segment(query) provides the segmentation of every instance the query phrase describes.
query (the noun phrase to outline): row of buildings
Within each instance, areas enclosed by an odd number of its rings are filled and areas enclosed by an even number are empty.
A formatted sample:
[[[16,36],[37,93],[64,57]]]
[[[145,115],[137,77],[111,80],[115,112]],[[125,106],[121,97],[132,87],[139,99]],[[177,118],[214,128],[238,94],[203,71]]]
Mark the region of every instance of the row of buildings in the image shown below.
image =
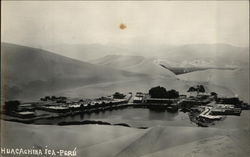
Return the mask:
[[[132,96],[132,93],[129,93],[122,98],[118,99],[111,96],[103,97],[95,99],[75,99],[77,100],[71,99],[67,99],[64,97],[54,97],[56,96],[51,97],[47,96],[43,98],[41,98],[41,101],[35,102],[25,103],[21,103],[16,105],[17,107],[10,112],[6,112],[5,111],[6,115],[25,119],[35,118],[39,116],[43,116],[46,115],[46,117],[52,116],[57,116],[69,114],[79,112],[90,112],[99,111],[103,110],[116,108],[128,103]]]

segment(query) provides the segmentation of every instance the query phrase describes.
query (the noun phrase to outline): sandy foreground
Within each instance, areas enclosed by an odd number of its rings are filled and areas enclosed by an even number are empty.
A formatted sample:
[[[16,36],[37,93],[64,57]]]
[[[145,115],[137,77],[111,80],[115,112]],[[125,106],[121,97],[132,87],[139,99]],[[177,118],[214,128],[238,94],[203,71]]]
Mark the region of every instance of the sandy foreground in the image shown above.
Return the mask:
[[[32,148],[43,149],[48,148],[58,150],[63,149],[72,150],[76,147],[78,157],[150,157],[196,157],[200,156],[205,157],[249,157],[250,153],[250,132],[248,128],[242,129],[227,129],[209,128],[189,127],[167,126],[156,126],[146,129],[131,128],[120,126],[90,125],[73,126],[39,125],[34,125],[22,124],[13,122],[1,121],[1,125],[2,129],[1,134],[1,147],[16,148]]]

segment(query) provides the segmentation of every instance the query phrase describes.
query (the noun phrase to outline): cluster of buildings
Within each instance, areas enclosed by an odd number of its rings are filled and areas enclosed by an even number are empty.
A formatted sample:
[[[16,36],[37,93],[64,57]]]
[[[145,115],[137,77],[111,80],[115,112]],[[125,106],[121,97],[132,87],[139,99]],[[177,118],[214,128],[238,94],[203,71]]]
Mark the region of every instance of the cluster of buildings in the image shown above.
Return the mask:
[[[185,104],[183,107],[190,110],[189,111],[189,115],[191,116],[190,120],[196,123],[200,126],[204,126],[206,127],[213,123],[215,121],[220,120],[226,116],[227,115],[235,115],[240,116],[241,113],[243,109],[250,109],[249,105],[247,105],[241,101],[236,97],[222,97],[218,98],[208,97],[205,101],[199,100],[202,102],[192,104],[191,101],[189,105]],[[244,106],[248,106],[247,108]]]
[[[135,107],[139,107],[148,108],[152,110],[164,111],[166,110],[172,112],[176,112],[178,111],[178,107],[177,103],[179,99],[180,98],[176,99],[160,98],[151,98],[149,94],[147,93],[137,92],[134,97],[133,100],[133,106]]]
[[[240,115],[242,110],[242,109],[232,104],[216,104],[212,109],[211,114],[214,115]]]
[[[166,110],[170,112],[177,112],[180,108],[180,110],[185,112],[189,112],[190,118],[192,120],[201,126],[207,126],[207,124],[217,120],[221,120],[223,118],[227,115],[236,115],[240,116],[242,110],[246,109],[250,109],[250,105],[243,102],[237,97],[220,97],[214,92],[210,93],[204,92],[190,91],[185,95],[181,95],[177,98],[173,99],[163,98],[152,98],[146,93],[137,92],[133,98],[133,102],[135,106],[148,108],[153,110],[157,110],[164,111]]]
[[[101,111],[103,110],[115,108],[122,104],[126,104],[130,99],[133,96],[130,94],[126,95],[123,96],[125,97],[117,99],[111,96],[103,97],[95,99],[88,99],[82,100],[84,99],[74,101],[70,100],[65,102],[66,103],[56,103],[54,104],[52,103],[40,105],[37,109],[51,112],[60,113],[65,113],[84,112],[92,112]]]
[[[34,106],[33,107],[32,103],[22,103],[22,104],[18,101],[10,101],[3,107],[3,111],[1,111],[7,115],[19,118],[32,118],[36,116]]]
[[[179,95],[179,97],[170,99],[168,98],[153,98],[147,93],[137,92],[134,96],[131,92],[125,95],[117,92],[111,96],[102,97],[95,99],[69,99],[65,97],[46,96],[46,97],[39,99],[42,101],[36,102],[19,104],[15,110],[8,115],[15,117],[25,119],[39,118],[45,117],[47,118],[65,116],[80,113],[89,113],[102,111],[109,110],[131,106],[134,107],[147,108],[151,110],[165,111],[172,112],[178,112],[180,108],[180,110],[184,112],[188,112],[190,116],[190,120],[196,123],[201,126],[207,126],[207,124],[212,122],[218,120],[222,119],[225,115],[240,115],[243,109],[250,109],[250,105],[241,101],[236,97],[219,97],[214,94],[204,92],[195,94],[191,91],[186,95]]]
[[[112,96],[103,97],[95,99],[79,99],[81,100],[68,99],[64,97],[57,97],[53,96],[51,97],[47,96],[43,98],[39,99],[42,101],[36,102],[19,104],[17,109],[13,110],[10,115],[8,112],[7,115],[8,115],[19,118],[27,119],[43,117],[49,118],[50,117],[67,115],[74,114],[81,112],[85,112],[88,113],[101,111],[122,107],[123,107],[125,103],[126,105],[132,96],[132,93],[130,93],[121,98],[117,99]]]
[[[237,97],[219,97],[216,95],[212,93],[201,92],[193,91],[195,92],[190,91],[187,95],[181,95],[177,98],[173,99],[163,98],[151,98],[148,93],[137,92],[134,97],[133,100],[134,106],[141,107],[146,107],[146,108],[164,111],[166,110],[169,111],[177,112],[179,108],[183,111],[186,111],[191,112],[196,111],[199,113],[197,117],[209,120],[218,120],[222,118],[222,115],[240,115],[242,110],[245,109],[250,109],[250,106],[242,101]]]
[[[133,99],[133,103],[141,103],[145,102],[145,99],[147,95],[146,93],[138,92],[137,92],[134,97]]]

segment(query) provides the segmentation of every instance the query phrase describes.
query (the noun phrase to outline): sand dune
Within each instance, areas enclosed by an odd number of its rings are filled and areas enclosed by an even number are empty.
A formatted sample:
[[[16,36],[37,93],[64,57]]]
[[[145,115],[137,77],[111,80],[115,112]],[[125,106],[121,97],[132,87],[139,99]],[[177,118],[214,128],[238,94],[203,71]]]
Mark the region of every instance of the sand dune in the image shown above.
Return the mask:
[[[17,123],[13,122],[1,121],[2,128],[1,133],[1,140],[3,144],[7,146],[18,147],[21,145],[25,147],[36,145],[40,147],[45,148],[46,145],[51,144],[51,146],[59,148],[78,147],[82,149],[98,144],[106,142],[117,138],[121,138],[130,135],[130,136],[142,133],[146,130],[129,128],[125,127],[117,126],[113,126],[112,129],[108,126],[96,125],[72,126],[58,126],[36,125],[30,125]]]
[[[52,93],[56,91],[91,84],[122,80],[127,80],[131,78],[136,78],[145,77],[145,75],[114,69],[113,68],[100,66],[80,61],[62,56],[46,51],[39,49],[6,43],[1,43],[2,61],[2,66],[4,89],[5,98],[30,98],[34,99],[48,92]]]
[[[102,65],[118,68],[123,68],[121,69],[125,68],[139,64],[143,61],[144,61],[145,58],[142,56],[134,56],[118,55],[108,55],[103,57],[102,57],[95,60],[91,61],[92,63]]]
[[[164,68],[159,64],[157,59],[153,58],[147,58],[140,56],[134,56],[116,55],[110,55],[103,57],[93,61],[93,63],[110,67],[114,67],[120,69],[132,72],[141,73],[156,77],[173,77],[176,75],[175,74],[167,69]]]
[[[213,157],[220,157],[224,156],[229,157],[235,157],[237,156],[246,157],[249,155],[245,152],[239,147],[237,145],[232,139],[226,136],[216,136],[212,137],[206,138],[193,142],[192,142],[163,150],[150,154],[143,156],[144,157],[161,157],[165,156],[172,157],[178,157],[183,156],[188,157],[192,156]]]
[[[211,137],[216,135],[221,134],[221,130],[215,129],[208,129],[188,127],[163,127],[157,126],[159,127],[154,127],[146,133],[141,138],[137,140],[119,154],[118,153],[117,157],[134,156],[141,156],[165,149],[180,145],[198,140],[204,138]]]
[[[104,156],[109,157],[114,156],[120,152],[120,150],[122,150],[129,146],[132,143],[143,135],[143,133],[139,132],[141,133],[129,134],[116,138],[113,138],[104,142],[89,146],[90,147],[81,148],[80,146],[79,154],[90,157],[99,157],[101,156],[106,157]],[[101,151],[101,155],[100,153]]]
[[[133,92],[133,93],[141,91],[142,92],[147,92],[153,87],[158,86],[162,86],[166,88],[168,90],[173,89],[177,90],[181,94],[187,94],[187,90],[192,86],[196,86],[198,84],[202,84],[204,85],[207,92],[212,92],[212,91],[216,92],[220,95],[227,96],[234,96],[234,92],[227,88],[222,86],[206,83],[199,82],[195,81],[191,81],[179,80],[175,78],[169,77],[156,77],[150,76],[152,77],[145,77],[143,78],[118,81],[106,82],[83,86],[76,88],[68,89],[59,91],[55,94],[60,95],[62,95],[72,97],[87,97],[85,98],[99,97],[104,95],[108,95],[112,94],[117,91],[123,92],[124,93]]]
[[[3,60],[2,65],[4,87],[4,97],[11,99],[29,99],[36,100],[40,97],[46,95],[62,95],[72,97],[96,97],[111,94],[117,91],[126,92],[135,92],[139,91],[146,92],[152,87],[161,85],[169,89],[175,89],[184,94],[190,86],[195,85],[202,81],[206,86],[208,92],[214,91],[224,95],[230,96],[236,93],[246,99],[247,97],[247,87],[245,83],[247,77],[243,77],[249,74],[239,70],[233,74],[229,74],[225,77],[230,80],[230,86],[224,86],[225,82],[221,81],[217,83],[212,82],[204,83],[204,80],[215,76],[220,78],[216,80],[224,80],[222,73],[230,73],[226,71],[218,72],[218,76],[211,72],[206,71],[201,75],[193,73],[185,75],[177,76],[181,79],[176,78],[175,74],[161,66],[159,60],[154,58],[148,58],[137,56],[111,55],[92,61],[97,64],[92,64],[61,56],[44,50],[6,43],[2,43],[1,46]],[[234,83],[241,79],[240,83]],[[187,78],[190,74],[190,79]]]
[[[205,82],[216,85],[225,87],[234,92],[235,96],[238,96],[245,101],[249,103],[249,68],[244,68],[246,69],[226,70],[217,70],[213,69],[202,71],[198,71],[185,74],[179,75],[177,77],[182,80],[193,81],[201,82]]]
[[[116,90],[131,91],[135,92],[139,90],[147,92],[151,87],[159,85],[166,87],[168,89],[174,89],[178,90],[181,94],[186,94],[187,89],[191,86],[199,84],[203,84],[205,87],[207,92],[216,92],[222,96],[235,96],[236,93],[245,101],[250,102],[248,97],[249,91],[247,86],[248,82],[247,81],[249,72],[245,69],[237,70],[214,70],[214,69],[202,71],[193,72],[178,76],[174,74],[170,71],[160,66],[163,60],[154,58],[146,58],[138,56],[109,55],[93,61],[93,63],[110,67],[114,67],[128,71],[133,72],[138,72],[146,74],[152,77],[149,79],[145,79],[121,82],[117,83],[115,82],[101,86],[97,85],[92,86],[92,89],[88,88],[89,91],[93,90],[97,92],[91,92],[93,93],[97,93],[103,90],[110,91],[114,92],[116,88]],[[197,56],[202,58],[202,53],[197,50],[193,53]],[[212,51],[216,54],[215,50],[218,49],[215,47],[208,50],[208,51]],[[181,52],[178,49],[176,56],[180,55]],[[84,91],[84,87],[77,90],[79,91]],[[225,48],[218,48],[221,52]],[[188,51],[190,48],[190,46],[186,46]],[[241,54],[246,54],[243,52],[238,52]],[[193,58],[189,58],[191,63]],[[197,65],[204,64],[203,63],[197,63]],[[226,47],[228,46],[222,45],[222,47]],[[178,60],[174,63],[178,64]],[[204,46],[206,47],[206,45],[201,45],[201,47]],[[187,59],[182,57],[185,61]],[[236,51],[236,47],[233,51]],[[210,59],[214,58],[212,56]],[[70,93],[72,91],[67,91]],[[223,52],[223,54],[227,52]],[[191,66],[195,66],[195,64]],[[223,81],[228,80],[230,81]],[[189,62],[186,63],[189,64]]]
[[[149,129],[138,129],[119,126],[101,126],[95,125],[73,126],[58,126],[36,125],[30,125],[4,121],[1,121],[2,126],[1,139],[1,146],[19,147],[28,148],[33,147],[43,149],[47,146],[53,149],[69,149],[73,150],[77,146],[77,156],[94,157],[119,157],[128,156],[132,157],[145,156],[163,156],[167,155],[172,156],[198,155],[215,157],[223,155],[228,155],[231,157],[241,156],[243,157],[249,155],[250,152],[246,149],[249,144],[249,134],[244,134],[246,143],[238,142],[242,139],[237,140],[237,136],[241,136],[242,132],[236,129],[231,130],[227,129],[206,128],[186,127],[156,126]]]
[[[175,89],[179,91],[181,93],[185,93],[186,91],[189,87],[189,83],[184,81],[180,81],[174,78],[167,78],[169,77],[164,78],[144,77],[145,78],[126,80],[122,81],[102,83],[92,85],[84,86],[77,88],[70,89],[61,91],[57,94],[79,97],[96,97],[111,94],[117,91],[123,92],[125,93],[132,92],[134,93],[139,91],[144,92],[148,92],[149,89],[155,86],[163,86],[169,90],[171,89]]]

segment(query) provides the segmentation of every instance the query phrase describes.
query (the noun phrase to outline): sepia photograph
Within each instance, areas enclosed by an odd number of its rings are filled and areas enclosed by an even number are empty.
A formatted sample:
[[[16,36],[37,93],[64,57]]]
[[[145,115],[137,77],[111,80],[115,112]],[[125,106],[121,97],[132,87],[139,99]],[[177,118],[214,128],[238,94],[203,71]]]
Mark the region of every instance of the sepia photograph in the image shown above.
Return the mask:
[[[245,0],[211,1],[146,1],[63,1],[2,0],[1,5],[1,95],[0,118],[0,157],[250,157],[250,119],[249,82],[249,1]]]

